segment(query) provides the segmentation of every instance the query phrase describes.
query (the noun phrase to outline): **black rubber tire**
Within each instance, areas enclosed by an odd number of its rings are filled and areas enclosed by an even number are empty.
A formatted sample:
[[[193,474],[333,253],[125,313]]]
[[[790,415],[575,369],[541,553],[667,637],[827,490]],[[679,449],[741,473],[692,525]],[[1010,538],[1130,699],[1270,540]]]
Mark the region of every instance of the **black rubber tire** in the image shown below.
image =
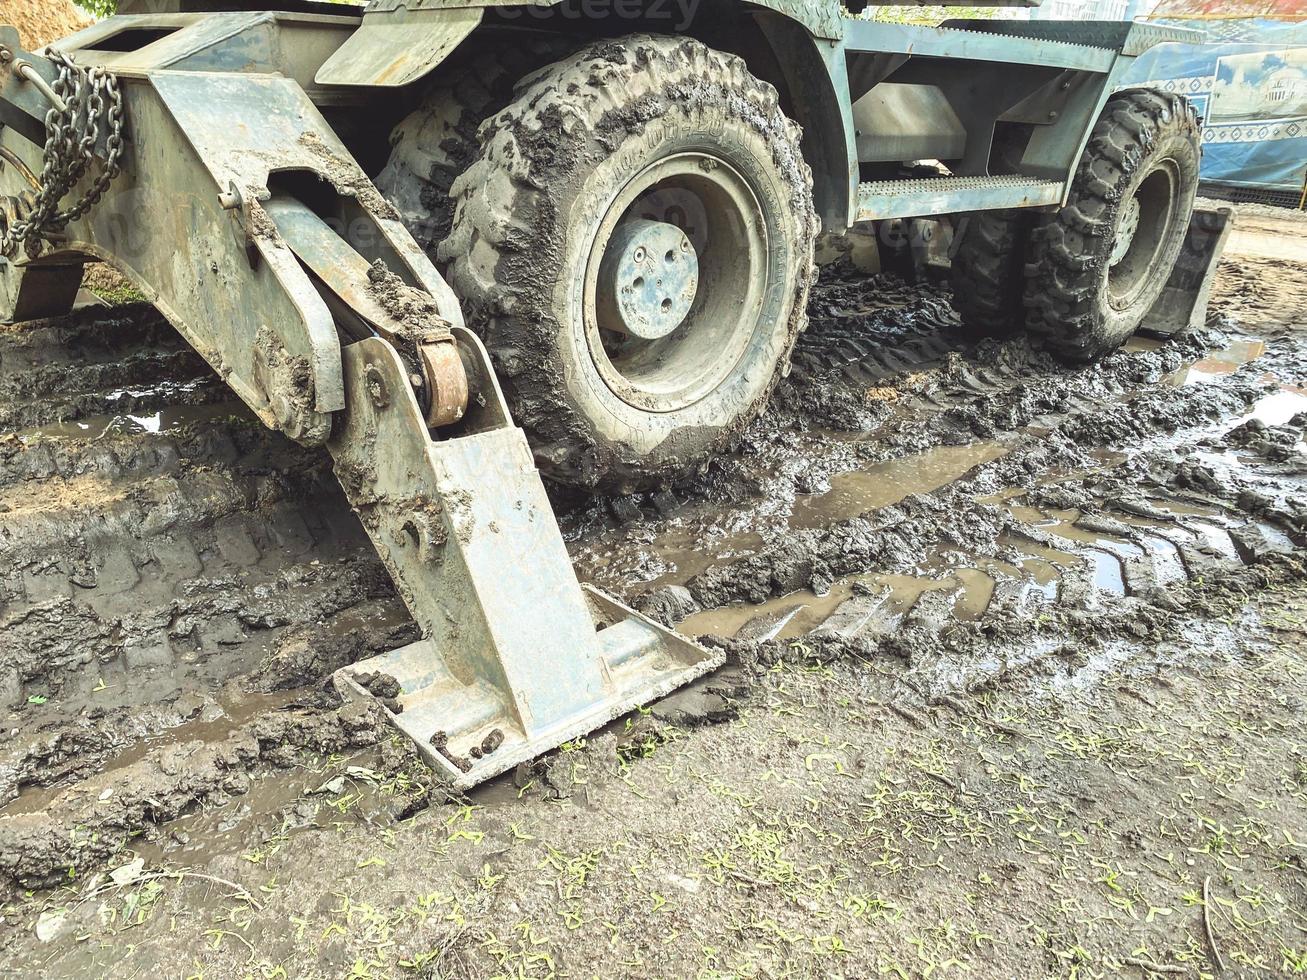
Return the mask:
[[[1131,90],[1114,94],[1095,126],[1075,176],[1067,206],[1043,219],[1032,233],[1026,285],[1027,326],[1054,354],[1073,362],[1090,362],[1113,350],[1134,333],[1162,291],[1184,243],[1197,190],[1200,160],[1200,130],[1196,116],[1182,97],[1150,90]],[[1147,199],[1131,249],[1119,261],[1126,268],[1119,274],[1111,260],[1119,232],[1134,198]]]
[[[1009,336],[1024,326],[1025,267],[1032,218],[1025,210],[975,212],[969,216],[951,264],[952,305],[961,318],[961,330],[968,337],[976,340]]]
[[[486,341],[517,423],[526,430],[543,474],[556,481],[616,494],[672,485],[705,466],[762,408],[787,367],[794,342],[805,325],[817,222],[812,203],[811,174],[800,152],[800,130],[780,110],[776,90],[751,75],[742,60],[686,38],[638,35],[593,44],[534,76],[511,105],[485,123],[481,156],[454,184],[457,208],[451,233],[439,250],[468,321]],[[747,334],[733,333],[741,353],[715,362],[684,346],[666,359],[690,357],[724,379],[710,379],[691,405],[656,404],[657,394],[642,394],[643,406],[620,394],[593,345],[587,276],[596,261],[591,247],[626,189],[654,167],[697,154],[715,156],[752,194],[763,262],[752,276],[706,288],[708,272],[701,276],[696,307],[753,291],[759,302],[733,308],[757,311]],[[689,330],[690,318],[667,339],[673,344]],[[718,220],[710,207],[702,213],[705,228]]]
[[[541,36],[468,54],[455,54],[437,73],[419,107],[404,118],[390,133],[391,151],[386,164],[375,180],[378,189],[397,209],[409,230],[434,261],[439,244],[448,236],[455,206],[449,192],[456,178],[475,160],[481,146],[476,134],[482,122],[508,104],[518,83],[528,74],[564,56],[577,45],[567,39]]]

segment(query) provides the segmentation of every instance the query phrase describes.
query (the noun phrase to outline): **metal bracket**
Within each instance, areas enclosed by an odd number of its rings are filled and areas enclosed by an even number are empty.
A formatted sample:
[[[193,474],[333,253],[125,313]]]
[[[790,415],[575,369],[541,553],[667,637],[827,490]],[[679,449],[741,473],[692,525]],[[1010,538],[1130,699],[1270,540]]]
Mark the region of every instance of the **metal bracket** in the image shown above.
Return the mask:
[[[511,424],[481,343],[464,327],[453,331],[484,403],[440,441],[433,440],[396,350],[378,337],[361,341],[343,349],[347,409],[329,445],[341,483],[421,629],[422,641],[337,671],[333,681],[342,695],[374,697],[365,682],[378,673],[398,683],[399,694],[386,708],[394,725],[415,741],[431,766],[456,788],[468,788],[597,727],[721,665],[724,658],[656,624],[596,590],[579,586],[523,432]]]
[[[57,75],[55,68],[45,59],[27,52],[21,47],[16,29],[0,25],[0,129],[11,127],[31,143],[41,146],[45,138],[44,120],[54,94],[51,86]]]
[[[478,5],[455,9],[445,5],[428,5],[419,0],[404,0],[403,3],[370,5],[358,30],[327,59],[315,75],[316,84],[326,86],[396,87],[418,81],[441,63],[481,22],[484,12]]]

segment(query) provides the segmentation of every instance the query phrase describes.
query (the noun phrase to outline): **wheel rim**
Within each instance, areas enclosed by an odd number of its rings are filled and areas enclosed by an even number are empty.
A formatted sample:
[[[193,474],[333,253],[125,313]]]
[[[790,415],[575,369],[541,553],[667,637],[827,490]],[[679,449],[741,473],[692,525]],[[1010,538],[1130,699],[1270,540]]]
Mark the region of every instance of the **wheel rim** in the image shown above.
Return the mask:
[[[1173,218],[1179,183],[1179,168],[1173,160],[1165,159],[1149,170],[1121,209],[1112,253],[1109,258],[1108,299],[1114,309],[1123,310],[1131,307],[1152,280],[1152,270],[1159,256],[1164,252]]]
[[[728,379],[758,333],[762,300],[768,283],[766,223],[753,190],[737,170],[710,149],[681,152],[652,163],[630,180],[610,203],[592,241],[585,279],[585,335],[591,359],[604,384],[624,402],[648,412],[672,412],[700,401]]]

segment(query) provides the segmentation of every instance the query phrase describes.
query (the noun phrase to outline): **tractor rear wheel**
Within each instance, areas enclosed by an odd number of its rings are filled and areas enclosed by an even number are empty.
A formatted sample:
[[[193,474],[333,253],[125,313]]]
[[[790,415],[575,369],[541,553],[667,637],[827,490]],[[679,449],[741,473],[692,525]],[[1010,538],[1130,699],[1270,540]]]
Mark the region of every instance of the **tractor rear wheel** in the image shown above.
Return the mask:
[[[481,129],[481,154],[452,187],[457,204],[450,234],[438,251],[470,325],[484,337],[517,422],[528,434],[543,473],[558,481],[619,494],[672,484],[700,468],[762,409],[783,371],[805,319],[816,229],[810,172],[801,155],[799,130],[780,110],[776,90],[749,74],[742,60],[686,38],[639,35],[597,43],[538,73]]]
[[[1200,132],[1196,117],[1182,97],[1154,91],[1134,90],[1115,94],[1095,126],[1073,182],[1067,205],[1038,224],[1032,236],[1026,288],[1027,326],[1052,351],[1070,361],[1089,362],[1115,349],[1135,332],[1161,294],[1177,260],[1187,234],[1199,177]]]

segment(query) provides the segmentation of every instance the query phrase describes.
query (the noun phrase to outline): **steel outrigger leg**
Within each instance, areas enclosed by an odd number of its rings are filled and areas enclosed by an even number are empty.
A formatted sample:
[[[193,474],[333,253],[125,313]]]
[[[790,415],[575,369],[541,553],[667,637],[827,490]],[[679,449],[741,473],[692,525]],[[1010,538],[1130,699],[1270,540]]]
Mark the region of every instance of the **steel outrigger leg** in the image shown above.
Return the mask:
[[[396,350],[378,337],[344,347],[345,419],[328,444],[341,482],[421,628],[421,641],[338,671],[333,680],[343,694],[366,698],[369,674],[389,675],[399,684],[398,713],[386,708],[396,726],[414,740],[430,764],[456,788],[469,788],[661,696],[720,665],[722,658],[666,629],[594,589],[579,586],[523,433],[512,425],[482,346],[469,331],[453,328],[463,361],[483,404],[433,441]]]
[[[415,740],[430,764],[456,788],[469,788],[714,669],[723,660],[577,581],[523,433],[512,424],[483,346],[462,324],[455,297],[304,91],[289,76],[242,70],[228,73],[156,71],[122,79],[127,118],[147,139],[126,140],[121,174],[99,205],[69,223],[41,262],[109,261],[136,283],[266,424],[307,445],[328,445],[341,483],[421,631],[421,641],[338,672],[333,681],[344,695],[378,697],[368,673],[389,675],[380,698],[398,728]],[[27,187],[26,176],[40,161],[43,105],[7,101],[31,94],[0,70],[0,111],[12,106],[27,129],[0,128],[0,218]],[[0,262],[0,313],[31,314],[33,302],[63,300],[43,280],[44,268]],[[49,75],[55,68],[35,55],[23,55]],[[21,53],[12,30],[0,38]],[[142,234],[146,220],[158,224],[158,234]],[[247,48],[232,55],[244,66]]]

